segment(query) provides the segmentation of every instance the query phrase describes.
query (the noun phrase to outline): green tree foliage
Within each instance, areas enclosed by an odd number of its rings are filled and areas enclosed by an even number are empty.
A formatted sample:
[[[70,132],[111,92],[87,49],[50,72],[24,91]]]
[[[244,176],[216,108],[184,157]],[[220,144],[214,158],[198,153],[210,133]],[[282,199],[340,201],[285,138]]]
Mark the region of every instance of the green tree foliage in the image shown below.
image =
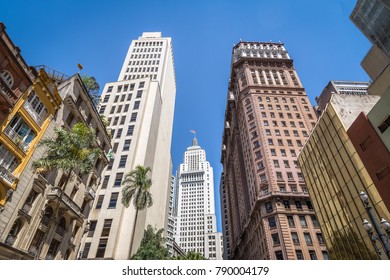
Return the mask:
[[[91,171],[95,163],[96,159],[100,158],[102,154],[101,150],[95,146],[95,140],[96,138],[94,129],[91,128],[81,123],[76,123],[71,129],[55,128],[55,137],[41,140],[38,144],[38,146],[44,146],[46,149],[44,156],[32,163],[33,169],[37,172],[44,172],[55,169],[58,169],[68,173],[68,181],[70,175],[73,170],[77,170],[80,174],[86,174]]]
[[[99,98],[100,98],[99,94],[100,86],[95,77],[86,75],[82,75],[82,80],[87,90],[87,91],[91,98],[93,102],[96,107],[99,105]]]
[[[168,249],[164,246],[166,241],[162,236],[164,229],[158,230],[150,225],[148,225],[146,230],[144,231],[144,235],[140,246],[135,255],[133,255],[131,259],[136,260],[164,260],[169,259]]]
[[[173,259],[176,260],[206,260],[203,255],[199,254],[201,253],[193,252],[188,252],[186,255],[174,257]]]

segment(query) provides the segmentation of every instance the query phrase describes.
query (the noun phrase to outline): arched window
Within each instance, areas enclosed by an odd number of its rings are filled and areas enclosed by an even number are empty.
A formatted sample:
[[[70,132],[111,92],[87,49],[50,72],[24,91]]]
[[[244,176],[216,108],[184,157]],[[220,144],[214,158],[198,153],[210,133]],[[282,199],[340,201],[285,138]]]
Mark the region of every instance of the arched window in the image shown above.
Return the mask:
[[[14,84],[14,80],[12,74],[9,72],[5,70],[3,70],[0,74],[0,76],[3,80],[8,86],[8,87],[12,88],[13,84]]]

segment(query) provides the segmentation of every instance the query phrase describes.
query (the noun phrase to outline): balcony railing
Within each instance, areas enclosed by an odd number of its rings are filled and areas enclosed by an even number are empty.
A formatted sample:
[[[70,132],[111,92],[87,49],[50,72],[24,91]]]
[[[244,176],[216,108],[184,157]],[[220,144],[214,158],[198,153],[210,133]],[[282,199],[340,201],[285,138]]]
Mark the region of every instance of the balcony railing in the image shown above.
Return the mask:
[[[81,216],[82,215],[80,207],[76,205],[76,203],[69,197],[59,188],[57,187],[53,187],[49,192],[47,196],[48,199],[52,198],[56,198],[58,199],[65,204],[68,208],[72,210],[79,216]]]
[[[66,230],[60,226],[57,226],[56,231],[56,233],[62,237],[65,235]]]
[[[12,246],[16,239],[16,237],[12,235],[8,235],[5,241],[5,243],[11,246]]]
[[[13,92],[14,91],[10,90],[6,83],[0,78],[0,91],[2,95],[6,98],[8,104],[11,106],[15,103],[14,102],[17,98]]]
[[[0,164],[0,178],[1,178],[7,182],[11,185],[12,185],[16,182],[17,178],[6,168]]]
[[[23,139],[14,129],[9,126],[7,126],[4,131],[7,136],[20,148],[25,152],[28,150],[29,146]]]
[[[42,126],[44,120],[41,117],[34,109],[31,104],[27,101],[25,101],[23,105],[23,106],[25,109],[30,115],[39,126]]]
[[[32,206],[30,203],[25,203],[22,208],[22,211],[28,214],[29,214],[30,210],[31,212]]]
[[[42,224],[46,226],[48,226],[50,221],[50,217],[44,215],[43,217],[42,215],[41,222]]]

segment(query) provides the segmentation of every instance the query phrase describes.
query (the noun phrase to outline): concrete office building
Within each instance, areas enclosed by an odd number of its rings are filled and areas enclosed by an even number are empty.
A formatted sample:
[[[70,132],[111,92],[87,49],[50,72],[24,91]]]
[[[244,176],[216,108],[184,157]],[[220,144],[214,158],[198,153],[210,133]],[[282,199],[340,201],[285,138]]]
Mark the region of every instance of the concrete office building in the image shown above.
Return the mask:
[[[113,150],[114,156],[103,174],[103,181],[100,186],[97,198],[90,217],[90,229],[85,237],[81,255],[82,259],[127,259],[136,252],[142,239],[144,231],[148,225],[166,229],[171,185],[171,144],[176,87],[171,38],[163,37],[160,32],[145,32],[137,40],[133,40],[129,48],[117,81],[108,83],[104,87],[101,99],[100,113],[107,117],[112,134]],[[133,227],[136,211],[132,204],[126,209],[121,203],[121,182],[126,173],[134,169],[138,164],[152,169],[150,174],[152,182],[151,192],[153,199],[153,206],[138,213],[137,224]],[[130,245],[132,238],[134,242]]]
[[[240,42],[233,48],[231,73],[229,83],[223,137],[221,161],[223,165],[227,215],[228,235],[231,259],[327,259],[328,255],[325,245],[302,174],[299,168],[297,157],[317,119],[313,109],[293,65],[293,61],[282,43],[252,42]]]
[[[199,146],[196,138],[194,138],[192,144],[184,154],[184,160],[177,172],[177,208],[175,212],[177,213],[176,221],[177,223],[175,235],[175,240],[185,253],[196,252],[201,254],[207,259],[222,259],[222,234],[217,232],[216,223],[214,192],[214,184],[213,169],[207,160],[205,151]]]
[[[332,94],[358,95],[365,95],[369,94],[367,88],[371,84],[367,82],[347,81],[330,81],[324,89],[320,95],[320,96],[316,97],[317,106],[315,106],[318,116],[320,116],[323,111],[330,100]]]

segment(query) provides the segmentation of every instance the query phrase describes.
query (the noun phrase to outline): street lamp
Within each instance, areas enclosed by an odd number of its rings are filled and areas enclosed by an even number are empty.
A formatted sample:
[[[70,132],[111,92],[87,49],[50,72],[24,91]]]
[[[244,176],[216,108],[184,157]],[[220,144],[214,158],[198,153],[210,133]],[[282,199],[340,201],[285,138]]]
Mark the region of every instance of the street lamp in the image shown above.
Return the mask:
[[[388,242],[390,235],[390,223],[382,217],[380,224],[382,225],[382,227],[386,232],[386,234],[383,234],[381,229],[374,215],[372,208],[369,204],[369,199],[367,194],[363,191],[360,192],[360,197],[363,202],[368,215],[373,225],[369,221],[365,219],[363,221],[363,226],[368,233],[372,241],[377,253],[380,255],[381,253],[375,242],[378,241],[382,244],[388,258],[390,259],[390,246]],[[375,235],[373,231],[373,226],[377,235]]]

